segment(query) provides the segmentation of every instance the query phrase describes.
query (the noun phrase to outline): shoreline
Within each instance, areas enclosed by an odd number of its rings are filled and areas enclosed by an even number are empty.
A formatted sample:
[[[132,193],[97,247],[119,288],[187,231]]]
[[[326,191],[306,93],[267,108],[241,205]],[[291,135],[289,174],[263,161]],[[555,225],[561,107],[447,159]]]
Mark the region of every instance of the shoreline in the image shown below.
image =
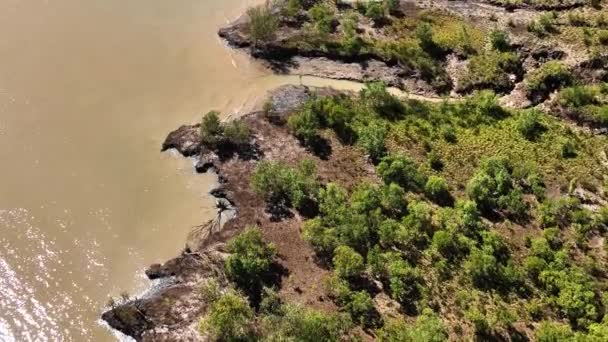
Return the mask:
[[[202,147],[198,124],[182,126],[168,134],[161,150],[175,149],[184,157],[195,158],[195,170],[200,173],[215,172],[219,183],[208,192],[227,209],[224,217],[217,218],[195,228],[188,236],[185,248],[180,255],[162,264],[151,265],[145,272],[149,280],[161,280],[162,284],[151,288],[140,298],[134,298],[113,306],[101,316],[112,327],[139,341],[178,340],[196,340],[200,337],[197,330],[198,318],[205,312],[207,304],[198,291],[201,281],[211,276],[226,280],[222,267],[226,257],[225,242],[246,226],[253,223],[264,227],[263,236],[278,246],[281,266],[293,273],[284,276],[289,284],[280,288],[282,297],[322,310],[335,310],[335,303],[323,296],[314,297],[316,286],[329,271],[314,263],[315,255],[311,247],[299,238],[299,227],[305,218],[294,212],[283,222],[273,222],[265,211],[265,204],[251,190],[248,183],[256,162],[265,159],[282,161],[294,166],[303,155],[311,156],[288,131],[284,125],[272,125],[261,111],[253,111],[240,117],[253,131],[254,138],[247,151],[221,151],[217,154]],[[253,51],[242,30],[243,20],[242,16],[226,28],[220,29],[219,34],[230,46],[240,49],[249,49],[251,56],[262,61],[267,68],[279,74],[320,77],[360,82],[381,81],[412,94],[413,99],[428,101],[460,100],[467,94],[459,94],[453,89],[447,97],[441,98],[429,84],[389,62],[377,60],[372,56],[363,56],[361,60],[345,60],[329,55],[310,55],[278,46],[270,46],[269,51]],[[369,179],[378,181],[373,168],[363,161],[363,154],[348,147],[332,144],[332,148],[343,149],[334,153],[333,159],[316,158],[315,163],[320,170],[321,179],[337,179],[348,187],[354,180]],[[304,103],[311,95],[312,87],[287,85],[270,92],[268,98],[279,117],[283,119]],[[510,109],[527,108],[534,104],[525,98],[523,76],[510,92],[503,94],[500,102]],[[590,60],[570,56],[569,68],[578,69],[582,75]],[[529,49],[522,53],[530,64],[539,50]],[[540,51],[549,55],[564,53],[556,48]],[[353,167],[352,173],[339,175],[349,167]],[[323,93],[332,94],[330,89],[315,89]],[[552,98],[546,97],[539,104],[549,103]]]
[[[263,203],[247,188],[249,176],[244,176],[252,172],[255,161],[261,158],[274,158],[267,155],[252,158],[235,156],[221,161],[215,154],[202,150],[199,143],[198,124],[181,126],[169,134],[161,150],[174,149],[183,156],[197,160],[194,166],[198,173],[213,172],[218,176],[218,184],[208,192],[211,196],[228,205],[232,214],[224,214],[220,229],[216,218],[192,230],[186,240],[186,246],[180,255],[162,264],[153,264],[145,270],[146,277],[155,283],[139,298],[130,298],[111,307],[102,314],[102,319],[112,328],[139,341],[194,339],[198,334],[197,330],[198,318],[204,309],[205,303],[196,290],[197,284],[205,277],[222,275],[223,260],[227,255],[224,250],[225,242],[238,231],[245,223],[265,221]],[[287,115],[308,99],[309,87],[287,85],[278,88],[268,94],[278,115]],[[274,128],[264,120],[262,112],[254,111],[240,117],[250,125],[257,126],[254,142],[266,155],[275,144],[279,144],[290,136],[284,126],[279,136],[269,137],[267,133]],[[298,148],[298,142],[291,138],[289,144],[291,148]]]

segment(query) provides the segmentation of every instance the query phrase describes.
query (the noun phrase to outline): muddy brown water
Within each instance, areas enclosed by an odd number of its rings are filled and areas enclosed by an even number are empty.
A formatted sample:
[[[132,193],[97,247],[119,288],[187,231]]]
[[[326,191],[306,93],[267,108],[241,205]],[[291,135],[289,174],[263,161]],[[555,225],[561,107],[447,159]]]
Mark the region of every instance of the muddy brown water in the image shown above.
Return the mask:
[[[214,216],[212,201],[207,194],[214,176],[193,174],[192,161],[170,153],[159,153],[160,145],[167,132],[183,123],[198,121],[201,114],[213,108],[228,113],[244,112],[269,89],[281,84],[299,82],[299,78],[272,76],[241,53],[227,49],[215,34],[217,28],[244,11],[254,0],[0,0],[0,341],[111,341],[121,337],[107,329],[98,319],[110,296],[119,296],[122,291],[138,294],[149,285],[143,274],[145,266],[171,258],[183,248],[188,230]],[[356,88],[354,84],[305,78],[309,84]]]

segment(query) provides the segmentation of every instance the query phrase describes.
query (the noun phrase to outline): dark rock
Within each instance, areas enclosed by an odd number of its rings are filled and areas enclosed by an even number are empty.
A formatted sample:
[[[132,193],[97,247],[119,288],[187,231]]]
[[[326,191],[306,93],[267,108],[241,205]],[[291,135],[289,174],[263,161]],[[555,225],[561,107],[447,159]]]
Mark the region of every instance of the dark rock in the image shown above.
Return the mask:
[[[184,125],[169,134],[163,144],[161,151],[165,151],[173,148],[180,152],[183,155],[187,157],[198,154],[201,150],[201,139],[199,131],[200,124],[195,125]]]
[[[251,42],[247,34],[245,34],[246,23],[248,19],[244,16],[237,19],[238,20],[227,27],[222,28],[218,31],[218,35],[222,38],[226,40],[230,46],[238,48],[245,48],[250,46]]]
[[[107,311],[102,314],[102,319],[108,323],[111,327],[133,338],[137,341],[156,341],[197,340],[199,335],[192,336],[189,327],[200,318],[202,311],[207,305],[198,293],[196,283],[202,279],[213,277],[223,278],[223,260],[214,248],[208,251],[197,253],[184,253],[162,265],[158,264],[150,266],[146,273],[151,279],[172,277],[170,281],[163,281],[154,286],[140,298],[133,299],[113,306]]]
[[[197,163],[195,166],[196,171],[199,173],[204,173],[208,171],[209,169],[216,168],[216,162],[217,164],[220,160],[219,156],[216,153],[212,152],[208,152],[206,153],[201,153],[201,154]]]
[[[148,278],[152,280],[156,279],[169,277],[175,275],[171,273],[169,273],[167,268],[162,268],[164,267],[160,264],[154,264],[149,267],[149,268],[145,270],[145,273]]]
[[[210,195],[218,199],[223,199],[228,200],[233,206],[233,202],[228,198],[228,195],[223,187],[217,187],[210,191]]]
[[[120,305],[102,314],[102,319],[108,323],[113,328],[120,331],[126,335],[133,337],[136,340],[140,340],[142,335],[145,331],[153,328],[154,326],[146,317],[144,313],[138,308],[136,300],[135,301]]]
[[[580,83],[588,83],[603,82],[608,81],[608,55],[604,55],[583,62],[576,66],[574,69],[575,74],[578,75],[579,80],[583,82]]]
[[[563,59],[567,54],[563,51],[554,49],[550,47],[541,47],[531,52],[531,56],[537,61],[542,62],[546,62],[550,60],[559,60]]]
[[[201,259],[198,254],[182,253],[182,255],[169,261],[164,264],[156,264],[152,265],[144,271],[146,275],[150,280],[171,277],[179,275],[182,278],[187,278],[191,274],[196,273],[201,266]]]
[[[271,113],[269,113],[273,118],[275,120],[280,121],[284,121],[285,117],[292,113],[303,105],[310,97],[310,92],[308,88],[304,86],[286,85],[276,89],[270,93],[269,100],[272,106]]]

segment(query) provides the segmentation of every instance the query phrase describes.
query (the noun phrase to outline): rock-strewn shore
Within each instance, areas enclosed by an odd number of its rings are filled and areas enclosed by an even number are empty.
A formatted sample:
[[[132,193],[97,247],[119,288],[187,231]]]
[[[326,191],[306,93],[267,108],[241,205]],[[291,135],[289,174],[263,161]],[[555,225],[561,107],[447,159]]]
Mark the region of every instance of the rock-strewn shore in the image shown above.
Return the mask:
[[[202,280],[211,277],[223,279],[223,261],[227,254],[224,250],[225,242],[238,231],[250,224],[255,224],[269,228],[264,231],[265,237],[277,245],[283,266],[291,271],[289,276],[299,284],[298,288],[285,287],[282,291],[285,297],[295,296],[300,302],[319,307],[331,305],[328,301],[320,299],[307,292],[307,288],[316,287],[327,271],[313,264],[313,253],[309,246],[299,238],[298,230],[301,220],[296,213],[292,218],[274,223],[265,212],[265,203],[256,196],[249,187],[249,180],[258,159],[273,159],[295,164],[307,153],[289,133],[286,127],[270,123],[261,112],[254,112],[241,117],[254,133],[250,148],[256,152],[246,151],[218,156],[203,148],[200,143],[199,125],[185,125],[170,133],[163,145],[162,150],[175,149],[185,156],[198,158],[199,164],[205,164],[204,170],[213,169],[219,176],[219,186],[210,193],[220,201],[226,201],[236,213],[220,227],[216,219],[196,228],[189,236],[185,250],[177,257],[161,265],[152,265],[145,271],[148,278],[154,281],[153,286],[140,298],[134,298],[113,306],[101,316],[110,326],[139,341],[192,341],[202,339],[197,331],[198,320],[207,307],[198,289]],[[302,86],[284,86],[270,93],[269,99],[273,109],[273,118],[281,120],[309,99],[310,89]],[[339,174],[340,160],[324,161],[316,160],[320,165],[319,173],[329,178]],[[350,171],[365,174],[368,170],[361,166],[358,170],[356,166]],[[344,173],[344,179],[352,176]]]

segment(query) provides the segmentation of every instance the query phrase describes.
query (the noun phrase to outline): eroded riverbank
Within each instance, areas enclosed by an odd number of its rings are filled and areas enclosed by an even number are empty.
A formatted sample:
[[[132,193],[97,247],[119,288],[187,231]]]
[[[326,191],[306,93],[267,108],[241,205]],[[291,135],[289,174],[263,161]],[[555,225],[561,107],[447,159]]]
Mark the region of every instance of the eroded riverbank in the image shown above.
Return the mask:
[[[163,279],[162,284],[143,296],[114,306],[102,316],[112,326],[140,341],[201,339],[198,322],[208,305],[200,289],[203,279],[214,277],[227,284],[222,268],[226,253],[225,242],[248,224],[260,225],[265,238],[278,246],[280,264],[287,273],[281,276],[289,283],[278,286],[282,299],[299,302],[311,307],[335,312],[336,306],[317,287],[332,269],[312,261],[316,257],[310,246],[298,237],[305,214],[289,212],[279,220],[274,220],[266,204],[253,194],[249,181],[257,160],[268,159],[295,165],[304,153],[309,153],[284,125],[273,125],[273,120],[285,121],[284,116],[292,112],[308,98],[311,90],[305,87],[288,87],[277,90],[270,97],[269,108],[283,108],[268,119],[268,113],[256,112],[246,114],[242,119],[253,132],[253,142],[244,150],[210,151],[202,147],[198,125],[183,126],[170,134],[162,149],[176,149],[183,155],[197,159],[195,167],[200,173],[211,169],[219,173],[220,186],[212,192],[218,201],[217,208],[227,208],[235,216],[221,229],[221,224],[211,222],[198,228],[191,236],[182,255],[164,264],[153,265],[146,273],[150,279]],[[342,80],[379,81],[419,94],[415,98],[432,102],[462,99],[480,89],[491,89],[498,92],[507,108],[500,109],[492,92],[456,104],[465,103],[464,112],[455,111],[455,115],[468,114],[468,110],[489,110],[489,127],[503,119],[510,122],[524,113],[514,109],[528,107],[541,103],[554,104],[552,94],[564,85],[548,77],[545,89],[532,89],[530,81],[545,64],[560,63],[569,77],[595,82],[605,79],[605,55],[590,56],[563,46],[552,47],[526,33],[521,36],[515,33],[507,44],[513,64],[520,68],[500,70],[494,79],[470,80],[468,85],[458,84],[467,78],[463,73],[474,73],[473,55],[478,54],[484,58],[493,58],[499,53],[479,43],[478,51],[463,53],[458,46],[439,51],[437,56],[430,56],[435,46],[419,53],[428,59],[436,58],[438,70],[445,67],[447,82],[439,84],[405,61],[371,54],[340,55],[341,51],[327,51],[327,44],[316,48],[293,46],[292,37],[300,39],[298,29],[310,29],[309,17],[295,15],[295,23],[293,18],[281,18],[277,39],[255,47],[242,19],[219,32],[234,47],[245,48],[254,57],[259,58],[271,69],[282,74],[320,76]],[[320,182],[334,181],[349,189],[351,185],[363,181],[379,182],[372,166],[361,152],[347,145],[327,141],[331,158],[319,151],[312,151]],[[442,2],[437,9],[451,11],[486,26],[499,20],[490,17],[505,12],[502,24],[518,15],[498,7],[479,3],[469,6],[453,6]],[[439,149],[449,150],[459,143],[456,138],[443,137],[450,144],[447,148],[440,138],[435,137],[408,152],[425,164],[435,143]],[[382,40],[388,38],[381,25],[360,16],[359,20],[365,27],[362,32],[370,31]],[[459,183],[455,192],[461,197],[465,188],[463,174],[456,175],[452,164],[449,182]],[[561,175],[553,175],[554,167],[549,191],[559,194],[565,182]],[[535,127],[549,128],[563,135],[561,125],[549,119]],[[382,312],[399,305],[384,297],[376,303]],[[526,16],[523,21],[513,26],[520,28],[530,24],[535,18]],[[375,295],[387,290],[376,282],[370,291]],[[409,147],[419,142],[415,132],[398,131],[403,135],[414,134]],[[334,21],[330,32],[339,36],[338,23]],[[448,302],[436,304],[448,311],[454,306]],[[401,151],[403,146],[393,140],[390,148]],[[416,107],[415,101],[400,109],[404,112]],[[479,109],[475,101],[491,104],[488,108]],[[444,164],[432,166],[434,172],[443,172]],[[513,249],[522,250],[521,241],[513,241]],[[521,143],[516,139],[508,139],[497,144]],[[589,141],[601,143],[601,137],[589,137]],[[500,215],[510,215],[508,209],[496,211]],[[531,138],[523,144],[527,148],[536,140]],[[427,18],[415,18],[424,22],[433,22]],[[454,333],[460,335],[464,331],[454,328]],[[425,115],[412,110],[409,115]],[[546,157],[553,163],[557,156]],[[573,124],[589,124],[582,120]],[[484,146],[495,147],[493,141]],[[417,37],[421,45],[425,39]],[[500,230],[500,222],[493,227]],[[402,19],[396,14],[394,21]],[[330,39],[324,43],[337,43]],[[572,172],[581,171],[573,167]],[[505,331],[495,331],[499,335]]]

